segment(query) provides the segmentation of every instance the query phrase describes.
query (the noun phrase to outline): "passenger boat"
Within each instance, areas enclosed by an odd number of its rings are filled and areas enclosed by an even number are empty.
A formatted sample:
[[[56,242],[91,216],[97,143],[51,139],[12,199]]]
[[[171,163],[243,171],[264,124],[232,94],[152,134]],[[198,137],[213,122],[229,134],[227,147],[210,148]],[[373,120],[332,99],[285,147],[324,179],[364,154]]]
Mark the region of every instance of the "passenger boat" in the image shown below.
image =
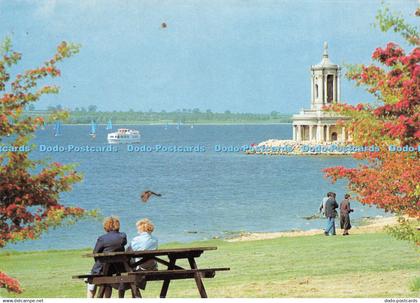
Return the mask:
[[[140,134],[138,130],[134,130],[122,128],[116,132],[110,133],[107,135],[108,143],[111,144],[115,144],[134,143],[139,143],[141,138]]]

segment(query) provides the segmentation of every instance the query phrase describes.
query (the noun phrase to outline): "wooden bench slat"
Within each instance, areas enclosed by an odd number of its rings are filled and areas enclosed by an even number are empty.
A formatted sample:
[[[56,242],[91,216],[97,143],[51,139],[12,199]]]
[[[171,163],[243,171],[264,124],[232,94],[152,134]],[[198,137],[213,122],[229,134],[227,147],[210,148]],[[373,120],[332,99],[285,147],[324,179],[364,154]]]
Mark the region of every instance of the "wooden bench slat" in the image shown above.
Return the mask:
[[[138,282],[144,278],[140,276],[128,275],[122,275],[120,276],[106,276],[94,277],[91,279],[91,283],[97,285],[110,284],[129,283],[133,283]]]
[[[72,279],[80,279],[89,278],[96,277],[105,276],[103,275],[98,274],[96,275],[89,274],[86,274],[82,275],[78,275],[72,276]]]
[[[168,278],[172,280],[177,279],[183,279],[194,278],[197,273],[199,274],[201,278],[214,278],[216,271],[227,271],[231,268],[206,268],[204,269],[176,270],[146,271],[142,271],[125,273],[120,276],[89,275],[81,275],[73,276],[73,279],[87,278],[91,280],[93,284],[103,284],[126,283],[132,283],[137,282],[143,279],[147,281],[152,281],[168,279]]]
[[[131,275],[143,277],[147,281],[153,281],[169,279],[171,280],[184,279],[189,279],[196,278],[197,273],[201,278],[213,278],[217,271],[222,271],[231,270],[228,268],[210,268],[206,269],[201,269],[179,270],[175,270],[153,271],[147,271],[131,272],[127,275]]]
[[[189,248],[180,248],[168,249],[148,250],[128,252],[115,252],[95,253],[85,254],[82,256],[87,257],[94,257],[115,256],[121,255],[132,256],[141,256],[154,255],[159,256],[157,255],[180,254],[187,254],[212,250],[217,250],[217,247],[193,247]]]
[[[231,269],[229,268],[203,268],[201,269],[186,269],[178,270],[180,269],[174,270],[163,270],[147,271],[143,271],[129,272],[128,275],[146,275],[144,276],[151,275],[168,275],[172,274],[193,273],[201,272],[214,271],[228,271]]]
[[[143,277],[144,280],[149,281],[158,281],[168,279],[172,280],[185,279],[193,279],[197,276],[197,272],[182,272],[183,273],[171,274],[167,273],[164,275],[154,275],[152,274],[143,276],[139,274],[139,277]],[[198,272],[198,275],[202,278],[212,278],[214,277],[216,272],[214,271],[207,271],[203,272]]]

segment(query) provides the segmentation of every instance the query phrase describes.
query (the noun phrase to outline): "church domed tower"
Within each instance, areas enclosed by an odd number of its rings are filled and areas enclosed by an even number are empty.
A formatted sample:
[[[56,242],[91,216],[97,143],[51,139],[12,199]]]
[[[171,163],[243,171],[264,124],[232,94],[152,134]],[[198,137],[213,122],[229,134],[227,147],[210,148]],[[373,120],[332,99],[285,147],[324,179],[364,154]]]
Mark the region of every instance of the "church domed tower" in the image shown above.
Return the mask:
[[[349,118],[337,115],[331,112],[324,111],[322,107],[340,102],[340,67],[330,61],[328,51],[328,45],[325,41],[322,60],[319,64],[311,66],[311,104],[310,109],[303,109],[299,114],[293,115],[293,140],[299,142],[306,141],[319,143],[328,142],[344,142],[348,141],[348,137],[345,128],[337,125],[337,120],[345,120]]]
[[[329,60],[328,50],[328,46],[327,42],[324,42],[324,49],[322,61],[319,64],[311,66],[311,109],[322,109],[323,106],[338,102],[340,101],[340,67]]]

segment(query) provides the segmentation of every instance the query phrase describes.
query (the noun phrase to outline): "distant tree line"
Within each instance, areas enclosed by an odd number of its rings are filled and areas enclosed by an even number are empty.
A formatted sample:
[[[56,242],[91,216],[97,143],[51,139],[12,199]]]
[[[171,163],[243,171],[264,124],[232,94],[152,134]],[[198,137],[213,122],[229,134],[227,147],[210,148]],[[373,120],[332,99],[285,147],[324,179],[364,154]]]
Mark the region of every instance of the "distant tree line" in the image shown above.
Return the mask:
[[[181,109],[174,111],[167,111],[163,110],[158,112],[153,110],[145,111],[136,111],[132,109],[125,111],[98,111],[97,105],[89,105],[87,108],[83,107],[77,107],[71,110],[67,109],[60,105],[56,106],[50,106],[45,110],[36,110],[33,108],[28,108],[25,114],[33,116],[42,116],[47,115],[53,112],[67,110],[70,114],[66,123],[77,124],[86,124],[94,121],[97,123],[106,123],[110,120],[117,124],[132,123],[221,123],[286,123],[291,122],[291,115],[279,113],[275,111],[266,114],[248,113],[235,113],[228,110],[222,113],[214,112],[209,109],[202,111],[198,108],[190,109]]]

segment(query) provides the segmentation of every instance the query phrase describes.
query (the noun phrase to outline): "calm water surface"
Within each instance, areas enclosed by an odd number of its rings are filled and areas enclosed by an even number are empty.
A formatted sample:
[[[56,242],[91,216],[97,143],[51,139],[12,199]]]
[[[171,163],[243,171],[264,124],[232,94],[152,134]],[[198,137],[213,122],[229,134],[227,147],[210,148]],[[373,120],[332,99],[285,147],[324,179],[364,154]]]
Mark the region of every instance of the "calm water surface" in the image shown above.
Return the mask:
[[[91,153],[43,152],[36,151],[33,157],[49,157],[54,161],[79,163],[78,170],[84,173],[84,180],[75,185],[73,192],[62,194],[64,204],[80,206],[87,209],[99,209],[104,216],[115,215],[120,217],[122,224],[121,230],[127,233],[129,238],[136,236],[135,222],[146,216],[156,224],[155,234],[161,242],[182,242],[226,236],[243,231],[274,231],[319,228],[324,226],[324,220],[306,220],[301,217],[316,213],[321,200],[327,191],[336,191],[340,201],[345,191],[345,183],[331,185],[323,176],[322,169],[330,166],[341,165],[352,166],[356,163],[349,157],[277,156],[253,156],[235,152],[222,153],[214,151],[215,145],[238,146],[260,142],[271,138],[288,139],[292,137],[291,125],[211,125],[181,126],[179,130],[175,126],[149,125],[128,126],[141,131],[143,144],[152,147],[156,144],[167,146],[176,145],[184,146],[199,145],[206,147],[206,152],[141,152],[128,152],[126,146],[120,144],[118,152]],[[100,220],[88,219],[69,227],[58,228],[44,235],[41,239],[8,246],[8,248],[21,250],[82,248],[93,246],[98,236],[103,233]],[[60,137],[54,137],[52,127],[38,132],[34,143],[53,146],[73,144],[77,146],[89,145],[98,146],[106,145],[106,131],[104,126],[99,126],[97,138],[93,141],[89,136],[90,126],[64,126]],[[354,213],[353,218],[383,214],[378,210],[353,202]],[[147,188],[163,194],[162,198],[152,197],[147,204],[139,202],[139,194]]]

